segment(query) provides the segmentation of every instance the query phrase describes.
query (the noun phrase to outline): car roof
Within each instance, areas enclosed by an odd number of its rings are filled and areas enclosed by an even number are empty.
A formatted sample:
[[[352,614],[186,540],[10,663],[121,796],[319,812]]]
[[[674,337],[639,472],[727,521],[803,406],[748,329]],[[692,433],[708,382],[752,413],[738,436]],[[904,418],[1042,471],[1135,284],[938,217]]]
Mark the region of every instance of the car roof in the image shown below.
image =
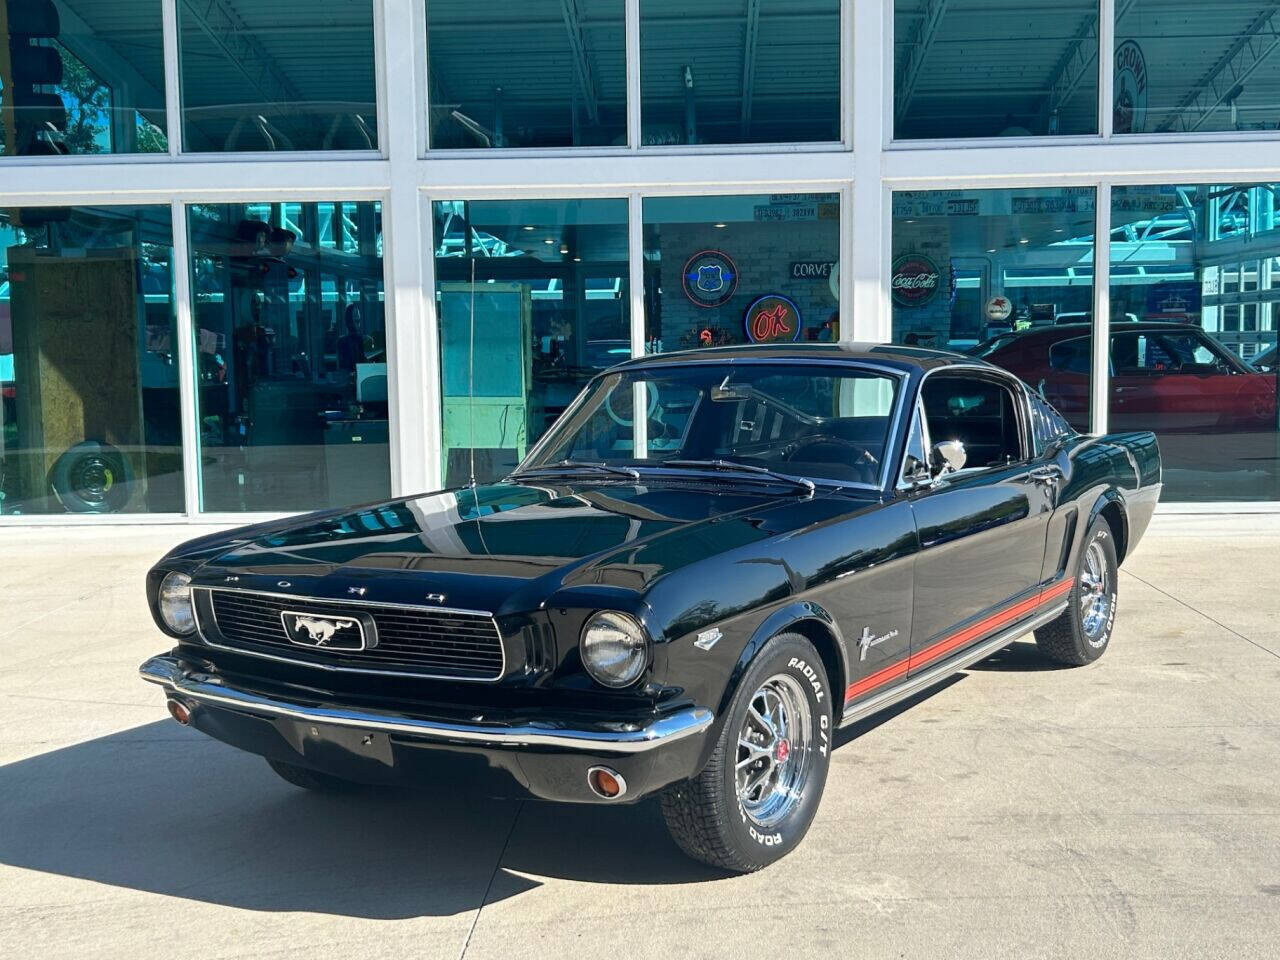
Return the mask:
[[[838,342],[824,343],[752,344],[697,349],[651,355],[622,363],[612,369],[631,369],[685,362],[724,362],[778,360],[863,362],[905,370],[930,370],[951,365],[988,366],[983,360],[954,352],[891,344]]]
[[[1058,324],[1030,328],[1019,332],[1012,332],[1016,343],[1026,340],[1043,339],[1063,340],[1078,336],[1088,336],[1092,331],[1092,324],[1087,322]],[[1110,334],[1131,333],[1177,333],[1201,330],[1196,324],[1174,321],[1123,321],[1110,324]],[[1011,334],[1000,334],[995,340]]]

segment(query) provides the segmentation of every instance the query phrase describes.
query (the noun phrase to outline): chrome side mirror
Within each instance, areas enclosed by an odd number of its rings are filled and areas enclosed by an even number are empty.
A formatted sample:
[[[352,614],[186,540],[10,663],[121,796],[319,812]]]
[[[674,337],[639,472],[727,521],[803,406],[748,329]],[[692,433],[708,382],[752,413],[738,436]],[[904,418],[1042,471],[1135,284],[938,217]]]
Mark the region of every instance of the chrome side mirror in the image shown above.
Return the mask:
[[[963,442],[956,440],[947,440],[935,444],[932,449],[930,459],[931,470],[935,478],[943,476],[963,469],[967,461],[967,455]]]

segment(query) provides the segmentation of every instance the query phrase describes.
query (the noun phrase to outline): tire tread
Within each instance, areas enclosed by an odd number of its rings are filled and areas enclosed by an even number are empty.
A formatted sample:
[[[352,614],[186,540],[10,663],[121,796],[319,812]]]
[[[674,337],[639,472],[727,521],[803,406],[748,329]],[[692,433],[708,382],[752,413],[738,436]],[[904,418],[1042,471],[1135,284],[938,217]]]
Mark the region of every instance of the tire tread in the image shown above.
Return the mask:
[[[1068,595],[1068,606],[1060,616],[1034,631],[1034,638],[1038,651],[1049,660],[1068,666],[1083,666],[1093,662],[1105,652],[1105,646],[1096,655],[1091,655],[1080,623],[1078,593],[1080,586],[1078,569],[1076,583]],[[1118,575],[1118,562],[1115,558],[1115,534],[1109,522],[1104,517],[1098,517],[1088,529],[1081,548],[1080,564],[1089,544],[1097,537],[1100,530],[1105,530],[1110,538],[1110,552]]]
[[[736,744],[736,732],[726,722],[709,761],[696,777],[669,786],[660,795],[661,810],[669,832],[678,847],[690,857],[721,869],[736,873],[755,872],[770,864],[775,858],[754,859],[744,856],[732,839],[731,825],[728,819],[737,808],[736,796],[725,796],[725,765],[736,760],[736,747],[729,746],[731,738]],[[758,655],[763,659],[774,643],[799,642],[811,651],[809,662],[816,665],[821,661],[808,639],[797,633],[780,633]],[[742,689],[749,685],[749,676],[744,678]]]

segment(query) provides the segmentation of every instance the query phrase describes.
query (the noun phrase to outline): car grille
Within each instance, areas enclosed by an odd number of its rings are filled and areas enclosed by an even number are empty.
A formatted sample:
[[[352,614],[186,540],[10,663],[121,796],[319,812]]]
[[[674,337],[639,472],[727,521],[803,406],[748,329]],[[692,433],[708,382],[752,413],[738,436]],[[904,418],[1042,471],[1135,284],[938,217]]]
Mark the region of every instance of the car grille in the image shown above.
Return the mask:
[[[503,673],[505,660],[501,637],[494,619],[489,614],[341,603],[216,589],[208,591],[214,631],[204,623],[200,624],[209,640],[222,645],[337,668],[403,673],[450,679],[481,681],[497,680]],[[376,625],[377,645],[371,649],[356,651],[327,650],[293,644],[285,631],[281,615],[285,610],[309,612],[319,616],[348,616],[357,612],[370,615]]]

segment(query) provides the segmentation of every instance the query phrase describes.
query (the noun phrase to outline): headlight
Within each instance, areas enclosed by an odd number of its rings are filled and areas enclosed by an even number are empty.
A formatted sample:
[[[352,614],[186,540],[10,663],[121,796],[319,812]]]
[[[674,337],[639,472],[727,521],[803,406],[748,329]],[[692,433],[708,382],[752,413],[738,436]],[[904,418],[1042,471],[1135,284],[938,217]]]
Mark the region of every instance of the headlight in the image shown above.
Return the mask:
[[[620,612],[605,611],[592,615],[582,631],[581,654],[586,671],[598,682],[610,688],[624,688],[637,681],[647,666],[649,644],[643,628],[634,618]]]
[[[190,587],[191,577],[177,572],[169,572],[160,584],[158,603],[160,615],[164,622],[175,634],[186,635],[193,633],[196,627]]]

